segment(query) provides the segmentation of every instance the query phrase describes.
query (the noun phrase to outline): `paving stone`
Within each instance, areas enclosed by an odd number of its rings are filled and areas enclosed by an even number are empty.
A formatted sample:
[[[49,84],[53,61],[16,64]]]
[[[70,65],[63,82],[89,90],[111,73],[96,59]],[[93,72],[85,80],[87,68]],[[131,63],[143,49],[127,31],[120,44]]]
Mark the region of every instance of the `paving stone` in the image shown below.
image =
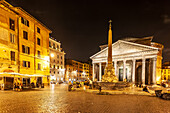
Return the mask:
[[[31,91],[28,90],[20,92],[8,91],[0,91],[0,113],[54,113],[114,113],[129,113],[127,112],[134,113],[166,113],[170,112],[170,101],[161,99],[160,98],[148,96],[132,95],[117,94],[113,95],[96,95],[95,93],[91,93],[82,91],[75,92],[77,91],[69,92],[67,90],[67,85],[63,84],[60,84],[55,86],[54,91],[53,89],[49,87],[47,88],[31,90]]]

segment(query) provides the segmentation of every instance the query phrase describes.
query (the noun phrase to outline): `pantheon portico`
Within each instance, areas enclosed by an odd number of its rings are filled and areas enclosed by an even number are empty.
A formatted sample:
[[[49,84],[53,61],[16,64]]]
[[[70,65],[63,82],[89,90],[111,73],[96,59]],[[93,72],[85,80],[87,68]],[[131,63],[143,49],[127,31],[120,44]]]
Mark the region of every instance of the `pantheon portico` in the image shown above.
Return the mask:
[[[115,70],[115,74],[117,77],[119,81],[125,81],[131,82],[135,84],[155,84],[159,82],[161,78],[161,71],[162,57],[162,53],[163,45],[157,43],[151,42],[153,38],[154,37],[146,37],[144,38],[128,38],[121,40],[119,40],[112,44],[112,55],[113,63]],[[101,49],[102,50],[90,57],[92,59],[93,67],[93,81],[101,81],[102,79],[102,75],[104,75],[104,71],[107,61],[108,49],[107,45],[102,45],[104,46],[100,46]]]

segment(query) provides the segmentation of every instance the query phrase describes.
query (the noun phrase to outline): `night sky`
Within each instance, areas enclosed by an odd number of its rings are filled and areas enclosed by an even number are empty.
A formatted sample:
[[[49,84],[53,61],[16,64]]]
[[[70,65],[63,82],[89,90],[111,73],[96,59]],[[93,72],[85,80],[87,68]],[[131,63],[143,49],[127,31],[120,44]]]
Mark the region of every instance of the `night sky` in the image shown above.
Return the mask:
[[[66,53],[66,58],[75,59],[75,60],[84,61],[88,60],[90,56],[91,56],[99,51],[99,46],[107,43],[108,21],[111,19],[113,22],[113,33],[114,35],[113,40],[114,42],[120,39],[128,37],[139,37],[154,36],[153,41],[160,43],[164,45],[163,58],[164,61],[170,61],[170,22],[166,22],[165,16],[170,16],[170,1],[166,0],[7,0],[11,5],[21,7],[25,10],[43,23],[50,29],[54,32],[50,35],[55,38],[62,43],[62,47]]]

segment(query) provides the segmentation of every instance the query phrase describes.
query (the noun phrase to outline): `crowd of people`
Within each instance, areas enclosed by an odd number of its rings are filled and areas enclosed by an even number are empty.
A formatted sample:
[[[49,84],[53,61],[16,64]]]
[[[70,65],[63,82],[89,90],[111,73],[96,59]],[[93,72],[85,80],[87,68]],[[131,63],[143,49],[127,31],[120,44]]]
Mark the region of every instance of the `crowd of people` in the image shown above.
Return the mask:
[[[71,91],[75,89],[76,88],[80,88],[85,86],[89,86],[89,89],[92,89],[92,81],[90,80],[84,80],[80,81],[69,81],[68,86],[68,91]]]
[[[23,85],[20,81],[20,84],[19,82],[15,82],[13,86],[13,90],[16,91],[22,91],[23,87]]]

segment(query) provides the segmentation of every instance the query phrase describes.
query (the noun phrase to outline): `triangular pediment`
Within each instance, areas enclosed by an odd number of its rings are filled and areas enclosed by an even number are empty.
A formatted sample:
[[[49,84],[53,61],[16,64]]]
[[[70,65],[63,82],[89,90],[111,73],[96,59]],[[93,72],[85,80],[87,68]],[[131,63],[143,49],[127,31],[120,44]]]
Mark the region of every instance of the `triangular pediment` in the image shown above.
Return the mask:
[[[132,54],[140,52],[154,50],[158,50],[158,48],[145,45],[135,43],[121,40],[118,40],[118,41],[112,44],[112,56],[127,54]],[[91,59],[99,57],[106,57],[108,53],[108,47],[106,47],[106,48],[100,51],[94,55],[90,57]]]

